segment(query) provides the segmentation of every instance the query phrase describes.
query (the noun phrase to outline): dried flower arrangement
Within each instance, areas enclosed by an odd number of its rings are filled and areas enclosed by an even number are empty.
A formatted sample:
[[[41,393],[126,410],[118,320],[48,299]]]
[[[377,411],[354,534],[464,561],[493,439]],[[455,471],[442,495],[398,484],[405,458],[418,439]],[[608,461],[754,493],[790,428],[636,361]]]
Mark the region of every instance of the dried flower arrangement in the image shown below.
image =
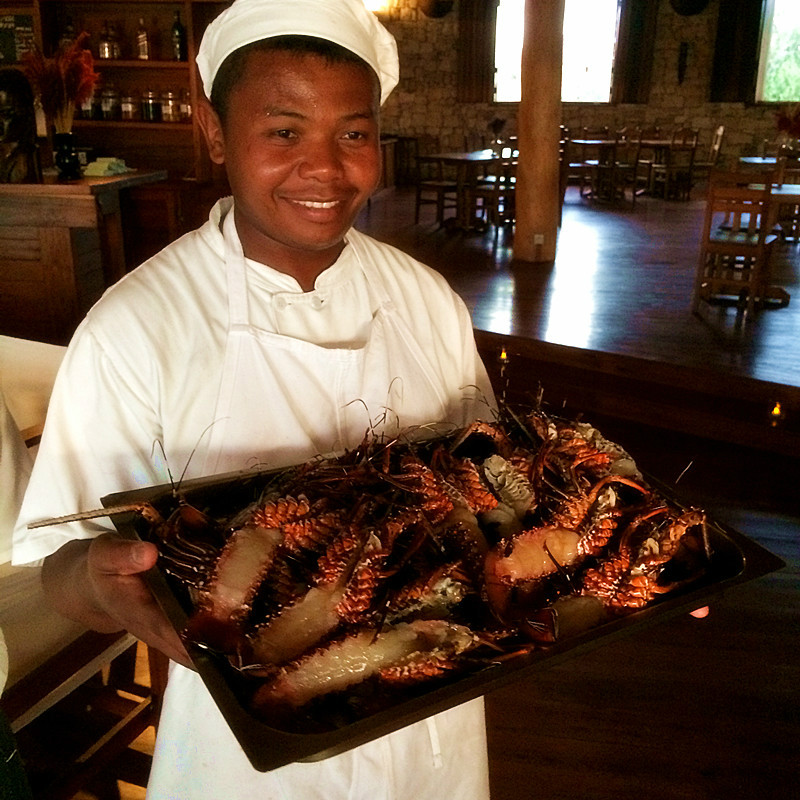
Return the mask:
[[[776,113],[776,123],[778,131],[784,133],[793,138],[800,138],[800,103],[795,103],[786,105],[780,107]]]
[[[91,52],[83,46],[90,34],[83,32],[72,43],[60,46],[51,58],[46,58],[38,47],[24,54],[22,58],[23,69],[39,98],[46,117],[52,121],[56,133],[71,133],[75,109],[90,96],[100,75],[94,71],[94,62]]]

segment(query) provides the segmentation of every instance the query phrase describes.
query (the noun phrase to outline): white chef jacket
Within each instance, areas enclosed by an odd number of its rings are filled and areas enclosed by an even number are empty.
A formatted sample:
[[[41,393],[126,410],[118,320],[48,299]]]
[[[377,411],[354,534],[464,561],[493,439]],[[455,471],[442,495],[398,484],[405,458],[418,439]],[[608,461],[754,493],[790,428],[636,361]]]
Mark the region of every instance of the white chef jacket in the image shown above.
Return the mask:
[[[15,536],[14,559],[17,563],[42,559],[70,538],[91,536],[103,528],[97,522],[24,531],[27,521],[97,507],[104,493],[167,481],[166,469],[190,476],[247,467],[281,467],[316,454],[310,450],[275,450],[272,444],[283,419],[271,419],[270,389],[244,406],[252,416],[252,435],[245,446],[234,445],[220,462],[215,456],[215,433],[228,425],[220,378],[230,362],[233,323],[230,259],[221,227],[233,204],[230,198],[215,205],[207,224],[177,241],[110,289],[76,332],[54,387],[46,428]],[[482,702],[475,701],[334,758],[311,764],[292,764],[264,775],[253,771],[196,674],[172,664],[148,794],[152,798],[331,798],[488,797]],[[440,275],[392,248],[351,230],[341,257],[317,279],[313,292],[303,292],[293,278],[256,262],[241,259],[246,287],[246,329],[265,341],[296,343],[301,355],[310,344],[347,360],[347,350],[363,348],[386,306],[424,363],[424,374],[443,400],[435,415],[459,425],[486,413],[493,400],[489,382],[476,350],[467,309]],[[373,396],[360,421],[344,432],[332,429],[327,439],[316,429],[308,444],[322,454],[356,444],[353,432],[395,413],[414,393],[399,377],[399,388],[387,386],[385,407]],[[235,228],[228,216],[228,244]],[[293,392],[290,374],[282,391]]]

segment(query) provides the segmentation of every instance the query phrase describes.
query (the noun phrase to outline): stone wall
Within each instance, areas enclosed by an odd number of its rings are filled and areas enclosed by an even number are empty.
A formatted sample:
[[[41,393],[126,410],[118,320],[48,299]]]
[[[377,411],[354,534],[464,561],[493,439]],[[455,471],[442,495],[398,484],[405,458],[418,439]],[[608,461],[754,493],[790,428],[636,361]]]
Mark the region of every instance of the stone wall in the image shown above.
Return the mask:
[[[772,109],[768,106],[708,102],[719,0],[711,0],[706,10],[694,16],[684,17],[675,13],[667,0],[657,0],[659,4],[649,104],[590,104],[564,103],[563,123],[571,128],[606,125],[611,129],[658,125],[665,131],[685,125],[699,129],[701,148],[709,147],[713,130],[720,124],[727,126],[722,154],[730,162],[740,155],[760,153],[766,139],[772,147],[777,138]],[[444,18],[430,19],[416,9],[416,0],[392,0],[393,5],[381,19],[397,40],[401,66],[401,82],[384,107],[383,132],[419,138],[421,149],[462,149],[466,143],[471,149],[483,137],[489,137],[488,123],[495,118],[507,119],[505,134],[513,134],[516,129],[516,104],[458,103],[456,96],[458,16],[456,8]],[[678,55],[681,41],[689,44],[684,82],[678,83]]]

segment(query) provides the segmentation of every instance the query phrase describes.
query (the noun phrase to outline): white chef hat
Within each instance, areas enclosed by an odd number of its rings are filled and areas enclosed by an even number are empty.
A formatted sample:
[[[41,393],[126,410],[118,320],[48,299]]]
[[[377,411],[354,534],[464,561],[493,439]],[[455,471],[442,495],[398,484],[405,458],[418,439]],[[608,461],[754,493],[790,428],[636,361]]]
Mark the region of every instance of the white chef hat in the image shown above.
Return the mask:
[[[315,37],[335,43],[354,53],[370,65],[380,80],[382,104],[399,80],[399,64],[395,39],[365,6],[363,0],[235,0],[232,5],[211,22],[204,33],[196,59],[206,95],[210,97],[213,81],[221,64],[234,51],[246,45],[263,39],[287,35],[301,35]]]

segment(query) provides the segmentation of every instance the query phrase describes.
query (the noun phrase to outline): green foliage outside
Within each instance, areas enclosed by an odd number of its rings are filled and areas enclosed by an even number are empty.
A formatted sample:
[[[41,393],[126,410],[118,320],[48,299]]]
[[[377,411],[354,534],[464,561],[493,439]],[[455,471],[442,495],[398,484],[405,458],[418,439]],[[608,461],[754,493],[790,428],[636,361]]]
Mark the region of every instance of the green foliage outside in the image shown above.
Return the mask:
[[[800,100],[800,28],[785,30],[773,30],[769,56],[764,77],[763,90],[763,100],[770,102],[795,101]]]

